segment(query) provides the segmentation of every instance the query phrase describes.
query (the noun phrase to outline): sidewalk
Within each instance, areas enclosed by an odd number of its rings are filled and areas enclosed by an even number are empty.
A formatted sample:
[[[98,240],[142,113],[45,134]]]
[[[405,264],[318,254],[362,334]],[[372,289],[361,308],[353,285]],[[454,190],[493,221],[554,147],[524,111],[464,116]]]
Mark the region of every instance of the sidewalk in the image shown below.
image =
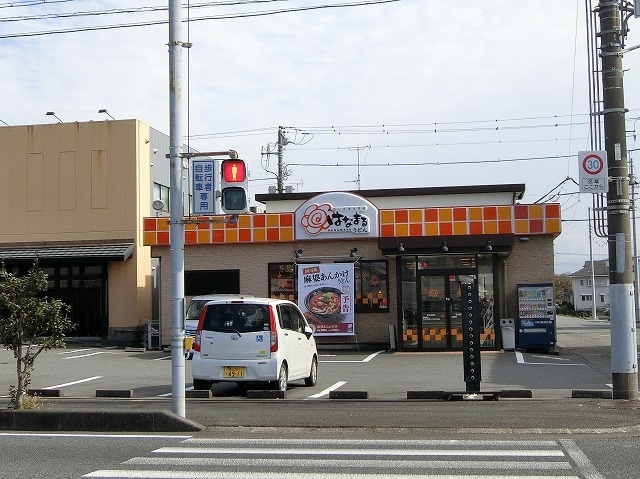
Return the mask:
[[[496,432],[530,434],[640,434],[640,401],[590,399],[503,399],[496,401],[414,401],[328,400],[316,401],[280,400],[215,400],[190,399],[186,401],[186,419],[171,413],[171,399],[134,400],[87,398],[83,399],[47,399],[41,409],[30,411],[0,410],[0,430],[127,432],[191,432],[221,428],[303,428],[418,429],[456,434]]]

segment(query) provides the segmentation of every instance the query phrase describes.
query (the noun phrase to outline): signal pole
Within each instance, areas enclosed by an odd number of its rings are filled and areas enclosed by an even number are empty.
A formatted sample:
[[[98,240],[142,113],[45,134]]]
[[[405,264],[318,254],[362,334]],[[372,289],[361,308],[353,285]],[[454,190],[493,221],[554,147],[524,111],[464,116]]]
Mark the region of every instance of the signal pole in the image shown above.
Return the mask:
[[[605,147],[608,159],[608,177],[610,186],[607,195],[607,208],[610,293],[611,363],[613,387],[613,399],[638,399],[638,367],[631,243],[629,184],[629,175],[626,140],[622,58],[622,42],[623,34],[621,0],[600,0],[598,7],[600,22],[600,52],[602,68],[602,86],[603,94],[602,113],[604,120]]]
[[[181,40],[181,4],[179,0],[169,0],[169,82],[170,104],[170,145],[169,149],[170,167],[170,225],[169,229],[170,241],[171,287],[171,335],[172,395],[172,412],[185,418],[185,360],[183,352],[184,328],[184,219],[182,176],[183,165],[182,154],[182,55],[183,42]]]

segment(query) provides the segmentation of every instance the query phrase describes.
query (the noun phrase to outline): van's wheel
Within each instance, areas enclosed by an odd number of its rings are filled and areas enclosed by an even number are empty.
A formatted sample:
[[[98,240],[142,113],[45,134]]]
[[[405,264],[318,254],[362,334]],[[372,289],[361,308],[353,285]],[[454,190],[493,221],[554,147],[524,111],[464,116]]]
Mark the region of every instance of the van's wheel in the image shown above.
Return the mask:
[[[193,386],[194,390],[210,390],[213,384],[213,382],[212,381],[197,379],[193,378]]]
[[[286,391],[288,386],[288,369],[286,363],[283,362],[281,365],[276,386],[277,389],[281,391]]]
[[[312,360],[310,372],[310,375],[306,378],[305,379],[305,385],[311,387],[316,385],[317,381],[317,358],[314,356]]]

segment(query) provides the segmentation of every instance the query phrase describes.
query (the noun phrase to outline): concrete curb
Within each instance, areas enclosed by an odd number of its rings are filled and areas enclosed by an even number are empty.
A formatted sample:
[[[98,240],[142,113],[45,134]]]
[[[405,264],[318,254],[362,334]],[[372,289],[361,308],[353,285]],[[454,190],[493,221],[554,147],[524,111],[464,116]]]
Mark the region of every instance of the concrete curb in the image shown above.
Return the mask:
[[[94,411],[54,411],[32,410],[0,410],[0,430],[39,431],[82,431],[105,432],[193,432],[205,430],[204,426],[170,412],[160,411],[153,412],[127,411],[112,411],[108,412]]]
[[[58,398],[61,397],[61,389],[28,389],[27,394],[31,396],[46,397],[54,397]]]
[[[571,398],[582,398],[605,399],[613,399],[613,394],[612,390],[572,390]]]
[[[101,398],[133,398],[134,394],[133,390],[118,390],[104,389],[96,390],[96,397]]]
[[[329,392],[329,399],[368,399],[368,391],[348,391],[334,390]]]
[[[285,391],[277,390],[247,390],[246,397],[250,399],[285,399]]]
[[[475,393],[469,392],[450,392],[433,390],[435,391],[407,391],[407,400],[451,400],[454,396],[457,397],[469,394],[475,394],[478,396],[491,396],[491,399],[496,400],[500,398],[532,398],[533,394],[531,390],[504,390],[487,392],[480,391]]]

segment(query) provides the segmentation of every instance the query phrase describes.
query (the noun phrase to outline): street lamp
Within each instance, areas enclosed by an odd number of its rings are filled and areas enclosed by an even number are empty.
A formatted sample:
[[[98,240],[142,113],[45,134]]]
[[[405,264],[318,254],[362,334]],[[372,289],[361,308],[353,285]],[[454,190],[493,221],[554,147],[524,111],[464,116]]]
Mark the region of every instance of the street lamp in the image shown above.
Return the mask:
[[[103,113],[107,115],[112,119],[115,120],[115,118],[109,113],[108,113],[107,109],[100,109],[99,108],[98,113]]]
[[[47,112],[46,113],[47,116],[52,116],[57,119],[59,123],[63,123],[63,122],[60,118],[56,116],[55,112],[51,111]]]

